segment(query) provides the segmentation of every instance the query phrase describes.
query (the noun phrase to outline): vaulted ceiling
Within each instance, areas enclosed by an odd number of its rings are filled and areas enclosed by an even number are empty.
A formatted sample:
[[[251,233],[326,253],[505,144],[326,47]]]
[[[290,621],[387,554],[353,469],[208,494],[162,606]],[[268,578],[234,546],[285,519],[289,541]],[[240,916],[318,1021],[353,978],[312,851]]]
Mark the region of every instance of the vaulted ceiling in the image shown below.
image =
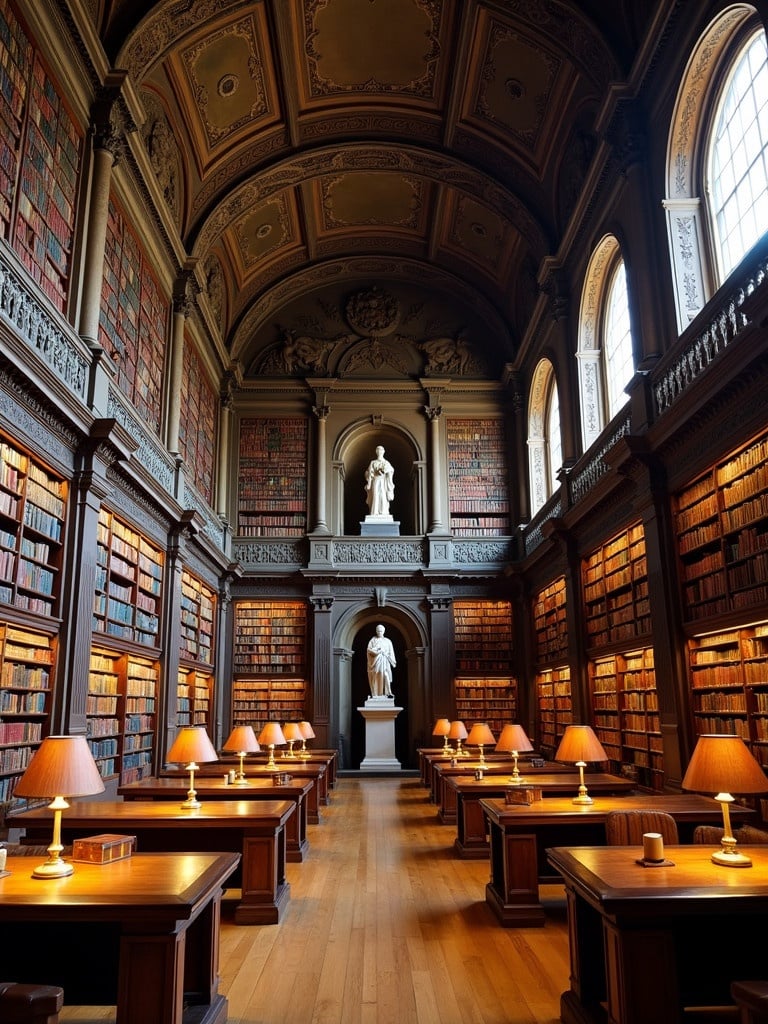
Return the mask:
[[[323,338],[330,354],[338,341],[364,337],[379,344],[462,336],[470,341],[475,365],[492,376],[513,357],[536,298],[536,276],[543,258],[556,251],[596,147],[595,118],[611,85],[626,79],[656,3],[619,0],[337,0],[102,0],[97,25],[111,65],[129,73],[147,116],[141,130],[160,189],[188,253],[200,261],[224,349],[250,373],[267,372],[281,336]]]

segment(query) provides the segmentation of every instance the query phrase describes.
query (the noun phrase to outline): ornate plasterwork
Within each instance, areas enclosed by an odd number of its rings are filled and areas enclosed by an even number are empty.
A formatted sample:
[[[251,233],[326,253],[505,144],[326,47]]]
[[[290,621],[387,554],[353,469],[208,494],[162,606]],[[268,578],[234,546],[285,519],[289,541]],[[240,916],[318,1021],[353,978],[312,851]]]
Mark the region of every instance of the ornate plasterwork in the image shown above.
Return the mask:
[[[125,405],[120,395],[114,388],[110,386],[108,402],[108,415],[117,420],[129,433],[138,446],[132,457],[141,464],[161,487],[172,495],[174,487],[174,471],[169,461],[169,457],[157,438],[140,425],[134,412]]]

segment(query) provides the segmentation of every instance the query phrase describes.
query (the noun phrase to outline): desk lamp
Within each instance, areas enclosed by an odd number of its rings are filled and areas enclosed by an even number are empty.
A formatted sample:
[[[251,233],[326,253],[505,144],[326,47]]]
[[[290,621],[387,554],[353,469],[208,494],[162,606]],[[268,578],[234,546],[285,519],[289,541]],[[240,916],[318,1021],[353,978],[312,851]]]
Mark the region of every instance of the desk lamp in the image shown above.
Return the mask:
[[[62,811],[68,808],[67,798],[91,795],[104,791],[105,787],[85,737],[81,735],[46,737],[31,759],[24,773],[15,788],[14,796],[52,798],[49,808],[54,814],[52,843],[47,848],[48,860],[33,870],[32,878],[57,878],[73,874],[73,865],[62,860],[61,825]]]
[[[467,738],[468,734],[463,722],[459,720],[451,721],[448,738],[457,741],[455,752],[455,756],[468,756],[466,751],[461,748],[461,741]]]
[[[718,865],[738,867],[749,867],[752,863],[750,858],[736,849],[737,841],[733,835],[730,821],[729,804],[735,801],[731,793],[763,793],[768,791],[768,780],[763,769],[755,759],[741,737],[734,735],[704,734],[700,735],[681,784],[683,789],[712,793],[721,806],[723,817],[723,835],[721,839],[721,849],[712,853],[711,860]]]
[[[442,752],[447,755],[451,753],[451,749],[448,740],[448,736],[451,724],[447,718],[442,718],[437,720],[432,731],[433,736],[443,736],[443,745]]]
[[[240,725],[233,728],[223,748],[226,751],[236,751],[240,759],[239,770],[235,778],[235,785],[248,785],[244,770],[244,758],[247,753],[259,752],[260,748],[253,729],[250,725]]]
[[[573,803],[584,805],[593,804],[593,799],[588,794],[584,779],[584,770],[587,762],[602,762],[608,760],[608,756],[591,727],[583,725],[567,725],[555,756],[555,760],[574,763],[579,768],[580,780],[578,795],[573,798]]]
[[[194,773],[198,768],[197,762],[212,762],[218,760],[218,756],[203,726],[185,726],[180,728],[166,758],[169,763],[184,764],[190,774],[187,798],[181,805],[182,809],[195,809],[201,806],[197,798],[194,786]]]
[[[484,745],[491,745],[495,743],[495,739],[492,732],[487,724],[483,722],[474,723],[467,738],[467,744],[474,746],[478,746],[480,751],[479,756],[479,763],[481,767],[485,766]]]
[[[280,725],[276,722],[267,722],[262,729],[258,738],[260,744],[268,747],[269,755],[266,769],[270,771],[278,771],[278,766],[275,761],[274,754],[275,745],[283,745],[287,742]]]
[[[297,756],[304,759],[311,757],[309,750],[306,747],[306,740],[316,738],[311,724],[307,721],[299,721],[299,728],[301,733],[302,745]]]
[[[283,727],[283,734],[288,744],[288,751],[283,754],[287,758],[296,759],[297,755],[293,749],[293,743],[303,738],[298,723],[294,722],[288,722]]]
[[[523,727],[517,723],[509,723],[504,725],[495,749],[500,752],[510,752],[513,759],[513,771],[509,782],[514,785],[519,785],[523,781],[518,769],[518,757],[520,752],[532,751],[533,747]]]

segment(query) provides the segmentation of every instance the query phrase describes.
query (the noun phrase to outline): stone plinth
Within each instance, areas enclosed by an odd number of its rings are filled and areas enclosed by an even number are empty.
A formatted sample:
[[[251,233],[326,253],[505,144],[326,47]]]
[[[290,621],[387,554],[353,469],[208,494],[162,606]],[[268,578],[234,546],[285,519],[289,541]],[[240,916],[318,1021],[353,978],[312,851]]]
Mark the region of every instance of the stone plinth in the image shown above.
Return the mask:
[[[361,531],[361,536],[399,536],[400,532],[400,522],[394,520],[391,515],[383,516],[377,516],[369,515],[360,523]]]
[[[360,770],[393,771],[401,771],[401,766],[395,755],[395,735],[394,726],[396,717],[404,708],[395,705],[393,698],[379,697],[369,697],[364,706],[357,709],[365,718],[366,726],[366,754],[360,766]]]

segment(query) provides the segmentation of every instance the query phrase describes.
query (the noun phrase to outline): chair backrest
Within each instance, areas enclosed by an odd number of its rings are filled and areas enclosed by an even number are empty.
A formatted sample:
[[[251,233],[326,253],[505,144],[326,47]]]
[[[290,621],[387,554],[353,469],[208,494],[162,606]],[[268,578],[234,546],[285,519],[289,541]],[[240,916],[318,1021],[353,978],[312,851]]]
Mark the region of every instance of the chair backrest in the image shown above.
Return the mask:
[[[697,844],[710,845],[715,845],[719,844],[724,833],[723,827],[712,825],[697,825],[693,833],[693,842]],[[768,844],[768,832],[746,824],[738,827],[733,833],[738,842],[749,845],[758,844]]]
[[[673,817],[668,812],[650,809],[638,809],[620,810],[608,812],[605,823],[607,845],[642,845],[644,834],[648,832],[660,833],[665,843],[674,844],[679,843],[677,826]]]

